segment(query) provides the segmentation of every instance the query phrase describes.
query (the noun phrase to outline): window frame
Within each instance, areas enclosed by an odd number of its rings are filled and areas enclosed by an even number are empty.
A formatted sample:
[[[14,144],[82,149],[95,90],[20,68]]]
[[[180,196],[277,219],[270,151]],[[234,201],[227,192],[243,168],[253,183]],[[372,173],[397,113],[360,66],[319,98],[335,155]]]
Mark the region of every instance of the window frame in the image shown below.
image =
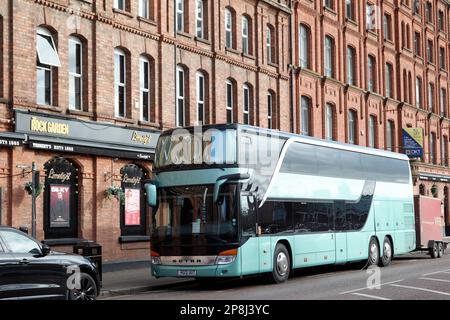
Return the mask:
[[[114,83],[115,91],[115,117],[120,118],[126,118],[127,114],[127,58],[126,54],[123,50],[115,48],[114,53],[115,59],[115,67],[114,65],[115,75]],[[120,88],[123,88],[123,96],[124,94],[123,101],[123,115],[120,115],[120,107],[119,102]],[[120,62],[120,57],[124,58],[123,59],[123,70],[119,70],[119,81],[117,81],[117,72],[116,68],[121,67]],[[120,82],[121,74],[123,71],[123,82]],[[119,57],[119,66],[117,66],[117,57]]]
[[[186,122],[186,116],[185,118],[186,108],[186,74],[185,69],[181,66],[178,65],[176,68],[176,114],[175,112],[176,122],[175,120],[176,127],[184,127]],[[180,101],[182,101],[183,102],[182,111],[181,115],[180,114]],[[180,115],[181,117],[182,115],[182,123],[180,123]],[[181,91],[180,84],[181,83],[183,84],[182,89]],[[180,73],[182,78],[182,82],[180,82]]]
[[[84,107],[84,92],[83,88],[84,84],[83,78],[84,76],[83,71],[83,51],[84,49],[82,41],[79,38],[71,36],[68,41],[69,41],[69,52],[70,52],[71,45],[80,46],[80,59],[79,63],[80,73],[75,73],[71,71],[71,55],[69,54],[69,109],[82,111]],[[78,78],[80,81],[80,105],[78,108],[71,104],[71,97],[72,93],[75,94],[75,102],[76,100],[76,92],[71,92],[70,88],[71,78]]]
[[[196,74],[196,119],[197,125],[203,125],[205,124],[205,120],[206,94],[206,79],[205,75],[202,71],[198,71]],[[200,114],[200,107],[201,106],[202,111]],[[200,90],[201,86],[202,86],[203,91]]]
[[[140,56],[139,61],[139,67],[140,81],[139,85],[140,99],[140,121],[151,122],[151,93],[152,95],[151,88],[151,64],[148,58],[144,56]],[[144,94],[147,93],[147,102],[148,106],[147,115],[147,119],[145,119],[144,114]],[[147,64],[147,87],[145,87],[145,74],[144,72],[145,64]]]

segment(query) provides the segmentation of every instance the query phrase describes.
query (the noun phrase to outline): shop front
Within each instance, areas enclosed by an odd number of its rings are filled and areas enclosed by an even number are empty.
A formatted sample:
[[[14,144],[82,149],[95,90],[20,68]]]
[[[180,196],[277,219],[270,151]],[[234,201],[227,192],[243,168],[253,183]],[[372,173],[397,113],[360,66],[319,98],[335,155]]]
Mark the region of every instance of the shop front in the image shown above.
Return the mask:
[[[36,232],[38,239],[59,251],[71,251],[73,246],[81,241],[92,240],[103,246],[104,260],[122,260],[148,257],[148,251],[150,244],[149,230],[150,212],[145,203],[144,180],[150,177],[155,148],[159,134],[157,130],[118,126],[112,124],[87,121],[72,118],[15,110],[15,132],[7,132],[0,134],[0,147],[8,148],[9,152],[2,152],[0,158],[5,168],[4,184],[9,187],[1,194],[9,200],[1,222],[16,227],[26,225],[31,228],[31,198],[24,187],[31,179],[30,170],[32,162],[36,164],[40,179],[40,188],[37,200],[37,223]]]

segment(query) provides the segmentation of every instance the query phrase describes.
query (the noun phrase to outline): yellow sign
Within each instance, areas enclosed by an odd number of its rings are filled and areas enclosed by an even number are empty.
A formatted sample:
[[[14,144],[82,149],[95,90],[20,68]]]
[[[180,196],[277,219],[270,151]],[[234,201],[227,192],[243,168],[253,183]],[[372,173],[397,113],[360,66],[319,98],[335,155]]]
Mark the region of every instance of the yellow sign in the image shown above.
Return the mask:
[[[41,120],[36,117],[32,117],[30,127],[31,131],[33,131],[41,133],[57,134],[62,135],[68,135],[69,133],[69,125],[64,123],[56,122]]]
[[[421,128],[405,128],[404,131],[409,134],[411,138],[415,140],[414,141],[422,147],[424,146],[423,129]]]
[[[145,145],[150,143],[151,137],[150,135],[139,134],[137,131],[134,131],[132,135],[132,136],[131,140],[135,142],[141,143],[141,144]]]

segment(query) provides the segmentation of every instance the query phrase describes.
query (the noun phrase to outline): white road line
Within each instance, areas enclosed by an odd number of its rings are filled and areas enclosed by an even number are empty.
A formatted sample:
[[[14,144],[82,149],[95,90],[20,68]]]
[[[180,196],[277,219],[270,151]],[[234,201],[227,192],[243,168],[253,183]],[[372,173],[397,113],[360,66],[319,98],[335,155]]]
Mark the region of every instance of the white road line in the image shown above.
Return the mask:
[[[439,282],[443,282],[450,283],[450,280],[440,279],[432,278],[428,278],[422,277],[418,279],[424,280],[435,281]]]
[[[446,273],[450,272],[450,269],[445,269],[447,270],[438,271],[430,273],[424,274],[423,273],[422,277],[426,277],[428,276],[437,274],[442,273]]]
[[[390,300],[392,299],[377,296],[371,295],[360,293],[351,293],[354,295],[360,296],[373,299],[380,300]]]
[[[448,293],[440,291],[423,288],[416,287],[403,285],[395,284],[390,284],[390,286],[403,288],[408,289],[423,291],[438,294],[448,296],[450,296],[450,293]]]
[[[364,290],[368,290],[375,288],[375,286],[373,287],[366,287],[352,290],[340,293],[342,295],[356,292]],[[382,284],[379,285],[382,286],[397,283],[405,280],[402,279],[400,280],[394,281]]]

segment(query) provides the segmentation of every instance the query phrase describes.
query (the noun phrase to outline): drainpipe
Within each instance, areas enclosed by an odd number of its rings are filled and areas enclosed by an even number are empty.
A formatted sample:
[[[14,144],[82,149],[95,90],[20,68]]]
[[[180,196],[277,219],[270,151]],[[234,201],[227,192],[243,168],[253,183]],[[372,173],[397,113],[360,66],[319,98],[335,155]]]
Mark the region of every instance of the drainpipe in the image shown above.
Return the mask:
[[[290,92],[290,107],[291,129],[291,133],[295,133],[294,109],[294,69],[293,44],[294,43],[293,38],[293,15],[292,0],[289,0],[289,8],[291,9],[291,13],[289,17],[289,62]]]
[[[173,28],[174,26],[173,35],[175,40],[174,43],[174,58],[173,56],[174,62],[174,81],[175,87],[174,85],[175,93],[174,91],[175,103],[175,126],[176,128],[178,119],[177,115],[178,109],[177,100],[177,55],[177,41],[176,43],[177,37],[177,0],[174,0],[173,3],[174,3],[173,14]]]

